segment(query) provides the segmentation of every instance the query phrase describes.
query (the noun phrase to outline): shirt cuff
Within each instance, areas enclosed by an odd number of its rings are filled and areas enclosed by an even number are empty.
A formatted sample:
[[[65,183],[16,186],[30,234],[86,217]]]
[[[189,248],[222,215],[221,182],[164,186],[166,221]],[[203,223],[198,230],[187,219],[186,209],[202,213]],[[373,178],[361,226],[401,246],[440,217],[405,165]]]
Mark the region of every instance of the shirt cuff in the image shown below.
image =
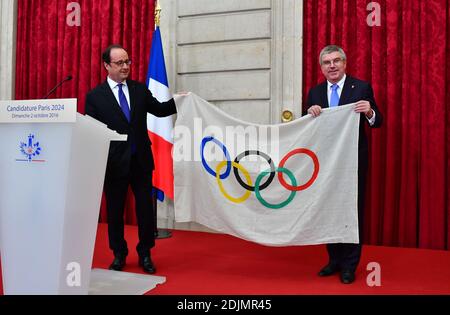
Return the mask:
[[[373,126],[375,122],[376,116],[376,114],[374,110],[372,109],[373,114],[371,118],[369,119],[366,115],[366,119],[367,119],[370,126]]]

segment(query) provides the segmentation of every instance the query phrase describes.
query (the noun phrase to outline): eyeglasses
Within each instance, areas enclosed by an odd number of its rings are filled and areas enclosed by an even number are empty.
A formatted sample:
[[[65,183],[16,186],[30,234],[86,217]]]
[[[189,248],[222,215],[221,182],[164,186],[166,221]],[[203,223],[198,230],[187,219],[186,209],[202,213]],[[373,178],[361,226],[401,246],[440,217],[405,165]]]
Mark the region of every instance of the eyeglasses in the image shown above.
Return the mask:
[[[343,60],[342,58],[336,58],[332,60],[326,60],[322,62],[322,65],[327,67],[331,66],[332,62],[335,65],[339,65],[339,64],[344,61]]]
[[[118,67],[122,67],[126,64],[127,65],[131,65],[132,61],[130,60],[122,60],[118,61],[114,61],[116,62],[111,61],[110,63],[112,63],[118,66]]]

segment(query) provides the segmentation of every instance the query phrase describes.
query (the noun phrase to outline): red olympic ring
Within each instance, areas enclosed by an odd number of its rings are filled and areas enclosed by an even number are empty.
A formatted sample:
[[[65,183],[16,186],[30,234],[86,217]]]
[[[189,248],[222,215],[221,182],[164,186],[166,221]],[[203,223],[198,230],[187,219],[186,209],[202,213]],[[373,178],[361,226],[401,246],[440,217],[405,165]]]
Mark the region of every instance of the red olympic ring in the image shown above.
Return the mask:
[[[295,154],[299,154],[303,153],[309,156],[312,160],[314,164],[314,170],[312,175],[310,179],[303,185],[295,186],[290,185],[285,181],[281,172],[278,172],[278,177],[279,181],[282,185],[284,187],[289,190],[294,191],[300,191],[305,189],[312,185],[316,179],[318,175],[319,171],[319,162],[317,157],[313,151],[303,148],[299,148],[294,150],[293,150],[286,155],[281,161],[279,165],[280,168],[284,168],[285,163],[289,158]]]

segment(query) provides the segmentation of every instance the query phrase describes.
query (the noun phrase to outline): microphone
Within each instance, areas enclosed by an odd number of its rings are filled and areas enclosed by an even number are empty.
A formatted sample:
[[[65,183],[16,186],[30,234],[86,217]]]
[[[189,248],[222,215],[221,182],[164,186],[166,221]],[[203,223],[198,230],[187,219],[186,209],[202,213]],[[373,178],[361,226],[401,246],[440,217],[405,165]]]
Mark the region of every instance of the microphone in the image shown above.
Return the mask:
[[[61,86],[64,82],[72,80],[72,76],[70,75],[66,77],[60,82],[52,89],[51,89],[45,97],[43,97],[43,99],[47,99],[57,88]]]

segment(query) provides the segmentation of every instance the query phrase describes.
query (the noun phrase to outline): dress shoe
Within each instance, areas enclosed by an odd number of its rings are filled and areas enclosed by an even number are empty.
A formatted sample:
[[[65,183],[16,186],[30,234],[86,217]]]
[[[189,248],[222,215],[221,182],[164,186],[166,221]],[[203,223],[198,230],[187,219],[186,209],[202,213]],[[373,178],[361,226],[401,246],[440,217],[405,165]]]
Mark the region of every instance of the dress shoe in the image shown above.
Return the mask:
[[[355,274],[353,271],[349,270],[344,270],[341,272],[340,279],[343,284],[351,284],[355,279]]]
[[[115,256],[114,260],[113,261],[109,267],[110,270],[121,271],[124,267],[126,263],[126,257],[119,256]]]
[[[318,274],[321,277],[328,276],[332,275],[338,271],[338,267],[336,265],[332,264],[329,264],[322,268]]]
[[[139,260],[139,265],[143,268],[144,272],[151,274],[155,273],[156,271],[156,269],[152,261],[150,256],[146,256],[144,257],[140,257]]]

